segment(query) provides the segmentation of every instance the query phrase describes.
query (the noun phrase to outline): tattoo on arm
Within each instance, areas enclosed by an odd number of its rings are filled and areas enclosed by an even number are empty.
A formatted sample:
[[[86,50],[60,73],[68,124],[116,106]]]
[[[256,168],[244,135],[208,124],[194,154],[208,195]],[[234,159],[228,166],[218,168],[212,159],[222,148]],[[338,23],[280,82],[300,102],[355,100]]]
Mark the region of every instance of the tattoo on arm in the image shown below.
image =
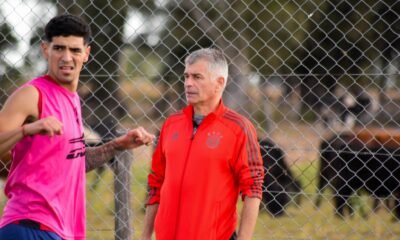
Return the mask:
[[[117,145],[114,141],[110,141],[100,146],[94,147],[87,147],[86,149],[85,160],[86,172],[88,172],[103,165],[105,163],[112,159],[120,150],[118,150],[118,146]]]

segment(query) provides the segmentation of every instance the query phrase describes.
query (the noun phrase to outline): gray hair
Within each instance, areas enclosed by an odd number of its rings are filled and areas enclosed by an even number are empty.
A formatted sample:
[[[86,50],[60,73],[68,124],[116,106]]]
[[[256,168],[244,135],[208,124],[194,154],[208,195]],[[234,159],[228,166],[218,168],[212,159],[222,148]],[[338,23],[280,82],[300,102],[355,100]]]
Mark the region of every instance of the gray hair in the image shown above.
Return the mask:
[[[195,51],[189,54],[185,59],[185,65],[191,65],[200,60],[204,60],[208,62],[208,68],[211,73],[215,76],[220,76],[224,77],[225,81],[224,82],[224,89],[225,87],[227,82],[228,76],[228,64],[226,59],[224,55],[220,50],[212,48],[203,48]]]

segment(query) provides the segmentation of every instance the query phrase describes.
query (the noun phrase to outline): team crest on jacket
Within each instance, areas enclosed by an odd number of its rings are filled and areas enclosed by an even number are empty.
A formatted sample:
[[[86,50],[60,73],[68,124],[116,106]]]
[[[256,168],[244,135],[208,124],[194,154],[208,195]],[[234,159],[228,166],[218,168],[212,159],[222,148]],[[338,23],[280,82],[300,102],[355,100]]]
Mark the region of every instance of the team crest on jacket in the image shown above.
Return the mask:
[[[213,149],[217,148],[219,146],[222,136],[219,132],[209,132],[208,135],[206,142],[206,145],[209,147],[207,148]]]

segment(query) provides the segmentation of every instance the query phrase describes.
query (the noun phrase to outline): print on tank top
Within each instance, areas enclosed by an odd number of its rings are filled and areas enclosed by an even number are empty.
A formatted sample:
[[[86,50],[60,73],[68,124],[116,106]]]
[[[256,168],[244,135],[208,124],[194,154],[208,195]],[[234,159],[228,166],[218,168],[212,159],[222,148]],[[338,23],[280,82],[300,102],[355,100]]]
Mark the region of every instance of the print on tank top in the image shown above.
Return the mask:
[[[78,138],[74,138],[69,140],[69,144],[73,144],[81,142],[82,143],[82,147],[73,149],[70,151],[66,157],[66,159],[71,160],[81,157],[85,156],[85,145],[84,136],[82,133],[82,136]]]

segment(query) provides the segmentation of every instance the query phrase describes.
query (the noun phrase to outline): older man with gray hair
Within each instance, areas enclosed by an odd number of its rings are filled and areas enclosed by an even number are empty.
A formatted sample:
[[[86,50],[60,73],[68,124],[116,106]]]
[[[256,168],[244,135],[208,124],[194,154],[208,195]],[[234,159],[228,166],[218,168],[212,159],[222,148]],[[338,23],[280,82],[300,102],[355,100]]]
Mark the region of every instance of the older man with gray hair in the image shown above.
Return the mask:
[[[148,184],[150,188],[142,239],[150,240],[154,230],[157,240],[222,240],[235,239],[246,240],[251,239],[257,218],[262,190],[263,174],[263,166],[255,129],[249,120],[223,105],[222,96],[228,78],[228,65],[223,53],[216,49],[207,48],[195,51],[187,56],[185,60],[184,82],[185,94],[188,104],[184,109],[171,115],[165,122],[161,130],[159,141],[153,156],[151,172],[148,178]],[[244,202],[241,217],[240,226],[236,234],[237,216],[236,206],[240,194]]]

